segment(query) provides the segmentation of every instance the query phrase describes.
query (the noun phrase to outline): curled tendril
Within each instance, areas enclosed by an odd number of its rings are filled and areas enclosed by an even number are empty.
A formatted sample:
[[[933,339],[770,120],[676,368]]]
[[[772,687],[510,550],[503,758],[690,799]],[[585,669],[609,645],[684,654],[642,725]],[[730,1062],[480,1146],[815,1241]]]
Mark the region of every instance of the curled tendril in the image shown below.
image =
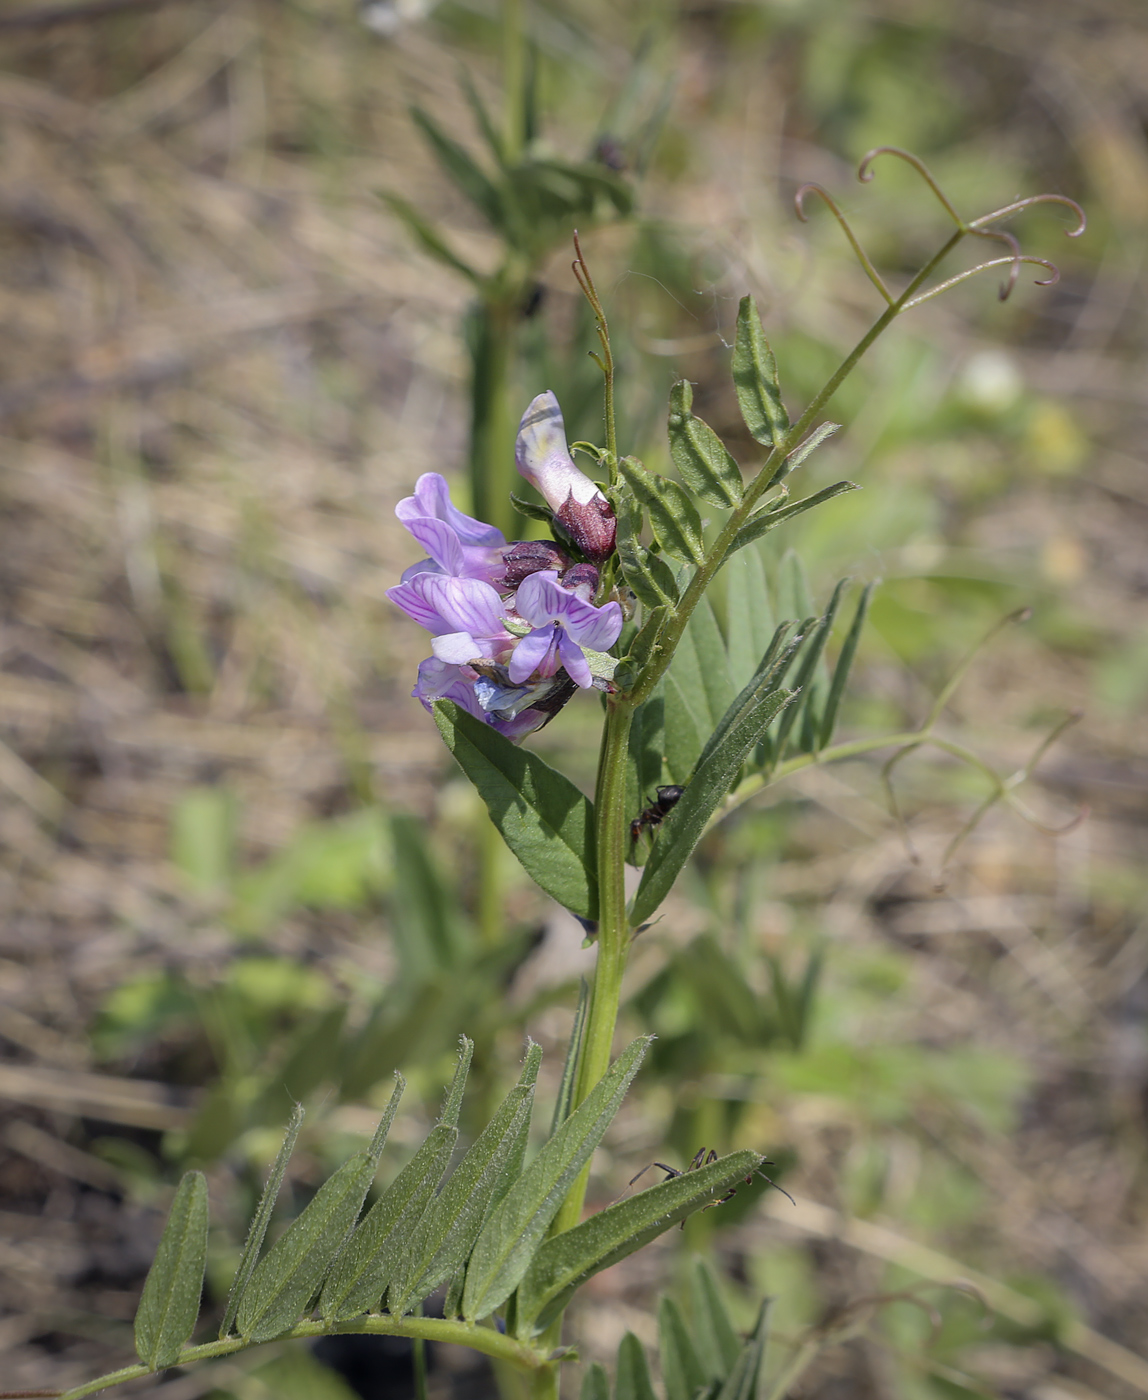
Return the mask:
[[[1087,219],[1084,211],[1078,202],[1067,196],[1049,193],[1032,196],[1019,200],[969,222],[967,227],[972,230],[977,230],[981,226],[1005,217],[1033,205],[1043,203],[1053,203],[1062,205],[1072,210],[1078,216],[1078,224],[1074,229],[1064,229],[1065,236],[1076,239],[1086,231]]]
[[[1008,264],[1009,273],[999,292],[1000,301],[1006,300],[1018,281],[1021,262],[1028,262],[1045,267],[1051,275],[1046,279],[1038,279],[1035,285],[1052,286],[1059,278],[1059,270],[1046,260],[1023,255],[1016,237],[1005,230],[990,228],[992,224],[1036,204],[1051,203],[1063,205],[1076,213],[1077,227],[1064,230],[1067,236],[1076,238],[1086,230],[1086,217],[1080,205],[1069,197],[1057,194],[1040,194],[1021,199],[972,220],[963,218],[924,162],[911,151],[886,144],[872,149],[862,159],[858,168],[858,180],[868,183],[874,176],[873,164],[880,155],[892,155],[908,164],[915,170],[960,230],[954,237],[958,242],[961,235],[995,238],[1009,247],[1012,257],[990,260],[945,281],[928,291],[900,303],[896,302],[864,252],[844,216],[826,191],[816,184],[806,184],[797,192],[796,203],[799,218],[806,219],[803,203],[805,194],[810,191],[818,193],[834,213],[864,269],[890,305],[901,311],[920,304],[981,271]]]
[[[911,165],[916,170],[957,225],[963,229],[968,227],[923,161],[913,153],[895,146],[880,146],[870,150],[861,160],[858,170],[858,180],[867,183],[875,177],[870,167],[877,156],[884,154],[894,155]]]
[[[1020,254],[1010,258],[991,259],[946,280],[924,293],[905,302],[901,310],[906,310],[925,302],[954,286],[980,273],[995,267],[1007,265],[1015,269],[1021,262],[1041,266],[1050,272],[1049,278],[1035,280],[1035,286],[1054,286],[1061,276],[1056,266],[1047,260],[1028,255]],[[999,295],[1002,300],[1007,298],[1015,277],[1002,286]]]
[[[805,196],[810,193],[815,193],[825,202],[837,220],[858,259],[867,275],[880,292],[888,305],[892,306],[895,300],[858,240],[844,214],[829,193],[819,184],[809,181],[797,190],[794,198],[795,208],[798,218],[805,223],[808,219],[804,206]]]

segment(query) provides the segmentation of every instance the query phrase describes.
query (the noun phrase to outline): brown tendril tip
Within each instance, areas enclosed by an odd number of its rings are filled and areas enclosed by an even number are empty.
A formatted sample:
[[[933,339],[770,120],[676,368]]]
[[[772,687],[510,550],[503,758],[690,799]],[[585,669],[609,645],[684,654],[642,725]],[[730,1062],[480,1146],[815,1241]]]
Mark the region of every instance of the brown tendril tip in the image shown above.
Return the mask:
[[[1003,230],[974,229],[970,231],[976,236],[993,238],[1006,243],[1011,249],[1013,255],[1008,277],[999,289],[998,296],[1002,302],[1008,299],[1018,280],[1022,256],[1019,242],[1013,234]]]

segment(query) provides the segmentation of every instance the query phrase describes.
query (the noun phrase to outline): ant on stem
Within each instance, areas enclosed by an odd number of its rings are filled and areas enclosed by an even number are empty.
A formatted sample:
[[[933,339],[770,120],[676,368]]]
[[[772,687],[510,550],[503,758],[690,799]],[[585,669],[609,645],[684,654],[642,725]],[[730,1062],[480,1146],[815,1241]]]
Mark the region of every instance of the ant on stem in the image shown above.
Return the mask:
[[[684,785],[675,785],[657,786],[655,801],[643,810],[630,824],[631,843],[636,844],[643,830],[647,828],[653,830],[661,823],[680,799],[684,792]]]
[[[629,1183],[631,1187],[649,1170],[656,1167],[666,1173],[666,1180],[674,1179],[719,1160],[716,1150],[701,1147],[684,1171],[657,1161],[650,1163],[632,1178]],[[774,1181],[759,1167],[744,1179],[746,1185],[752,1182],[754,1175],[760,1176],[784,1195],[794,1204],[796,1204],[791,1194]],[[708,1203],[703,1210],[722,1205],[737,1194],[736,1186],[731,1188],[721,1197]],[[775,1165],[771,1160],[763,1159],[762,1165]],[[680,1228],[684,1230],[686,1220],[682,1220]]]

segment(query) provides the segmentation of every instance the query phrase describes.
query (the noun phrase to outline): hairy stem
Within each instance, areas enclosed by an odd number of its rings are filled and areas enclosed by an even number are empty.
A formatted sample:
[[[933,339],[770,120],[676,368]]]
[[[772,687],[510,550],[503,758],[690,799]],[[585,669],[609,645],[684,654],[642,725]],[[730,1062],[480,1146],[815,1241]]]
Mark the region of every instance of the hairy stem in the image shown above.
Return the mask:
[[[489,1328],[448,1320],[410,1316],[401,1319],[372,1315],[337,1324],[314,1321],[300,1323],[273,1340],[277,1341],[337,1334],[365,1334],[399,1336],[452,1343],[469,1347],[528,1372],[555,1371],[555,1363],[544,1353]],[[136,1363],[59,1394],[59,1400],[78,1400],[114,1385],[154,1373],[145,1365]],[[234,1354],[254,1345],[239,1337],[229,1337],[222,1340],[184,1348],[177,1363],[181,1366]]]

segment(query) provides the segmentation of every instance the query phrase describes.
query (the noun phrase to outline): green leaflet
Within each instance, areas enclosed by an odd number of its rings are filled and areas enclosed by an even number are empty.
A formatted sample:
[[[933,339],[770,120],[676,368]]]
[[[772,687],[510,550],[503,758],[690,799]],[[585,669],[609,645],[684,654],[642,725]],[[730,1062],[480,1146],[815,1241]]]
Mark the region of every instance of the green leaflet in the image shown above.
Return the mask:
[[[240,1336],[252,1342],[267,1341],[288,1329],[312,1301],[333,1260],[352,1229],[375,1174],[376,1162],[369,1152],[353,1155],[321,1186],[313,1199],[260,1261],[240,1299],[236,1321]]]
[[[740,410],[751,436],[762,445],[769,447],[782,444],[789,425],[789,418],[781,398],[776,360],[766,338],[753,298],[747,295],[740,302],[731,368]]]
[[[667,606],[661,605],[648,610],[638,631],[634,637],[625,658],[637,675],[661,649],[658,643],[661,632],[670,611]]]
[[[597,1145],[619,1107],[648,1047],[650,1037],[639,1037],[622,1054],[580,1106],[558,1128],[488,1218],[470,1256],[463,1299],[463,1316],[470,1321],[485,1317],[502,1304],[519,1283],[570,1186]]]
[[[709,1377],[723,1383],[736,1365],[741,1346],[727,1309],[721,1297],[714,1274],[704,1261],[697,1259],[690,1281],[690,1288],[693,1318],[693,1333],[699,1357]]]
[[[660,1300],[658,1314],[659,1352],[667,1400],[693,1400],[706,1385],[706,1375],[680,1311],[671,1298],[663,1294]]]
[[[736,692],[730,678],[726,649],[709,599],[702,597],[680,640],[666,678],[665,751],[667,766],[675,782],[686,783],[708,738]]]
[[[778,653],[785,633],[781,628],[753,678],[731,704],[706,745],[678,803],[661,826],[632,904],[631,921],[636,926],[646,921],[660,905],[704,831],[708,819],[726,795],[745,758],[794,697],[796,692],[780,689]]]
[[[206,1178],[200,1171],[186,1173],[180,1182],[153,1262],[147,1276],[134,1323],[135,1347],[142,1362],[155,1371],[177,1364],[182,1345],[190,1339],[198,1317],[207,1256],[208,1206]]]
[[[832,739],[841,698],[853,664],[866,618],[871,597],[875,584],[871,583],[864,588],[849,631],[838,656],[820,725],[818,748],[824,748]]]
[[[725,592],[726,638],[730,679],[735,692],[740,691],[753,675],[776,629],[761,549],[753,548],[738,553],[727,562],[718,578],[718,582]]]
[[[583,1375],[580,1391],[580,1400],[610,1400],[609,1380],[606,1372],[601,1363],[595,1362],[588,1367]]]
[[[780,525],[836,497],[860,488],[856,483],[840,481],[792,504],[759,511],[736,533],[730,547],[731,553],[755,541]]]
[[[756,1400],[759,1388],[761,1372],[768,1332],[768,1318],[771,1300],[767,1298],[762,1301],[753,1331],[748,1339],[741,1345],[736,1359],[715,1400]]]
[[[702,710],[703,696],[681,683],[671,670],[663,679],[665,696],[664,733],[666,764],[673,782],[680,783],[687,782],[699,756],[710,728],[708,717]]]
[[[239,1302],[255,1269],[281,1184],[304,1118],[302,1105],[296,1104],[285,1133],[284,1139],[270,1173],[251,1224],[229,1296],[226,1310],[219,1334],[221,1339],[229,1335],[236,1316]]]
[[[413,1232],[444,1174],[457,1140],[457,1121],[474,1044],[462,1036],[459,1064],[445,1100],[442,1116],[408,1164],[399,1173],[357,1227],[337,1257],[323,1286],[318,1306],[324,1321],[347,1320],[376,1307],[397,1269]]]
[[[841,429],[841,425],[827,421],[821,424],[802,442],[790,453],[786,461],[786,474],[800,467],[816,448]]]
[[[679,594],[673,572],[664,561],[643,546],[640,539],[643,521],[643,509],[624,479],[617,482],[608,493],[616,514],[616,549],[623,580],[644,606],[652,609],[677,602]]]
[[[705,556],[700,515],[687,494],[677,483],[649,471],[635,457],[624,457],[619,463],[619,470],[639,501],[645,506],[655,539],[664,551],[688,563],[704,564]]]
[[[550,1130],[552,1136],[570,1114],[573,1097],[577,1067],[585,1024],[589,1009],[590,994],[588,981],[584,977],[580,980],[579,996],[564,1062],[562,1076],[555,1100]]]
[[[796,721],[801,716],[804,730],[808,718],[808,730],[799,746],[803,752],[815,748],[820,718],[816,710],[825,685],[823,677],[816,675],[843,593],[850,582],[847,578],[837,583],[825,613],[818,621],[802,650],[793,685],[801,694],[800,703],[783,715],[776,733],[774,755],[779,762],[784,756],[785,745]]]
[[[582,1223],[545,1242],[534,1257],[517,1291],[517,1335],[524,1337],[541,1332],[566,1305],[574,1292],[590,1277],[629,1255],[704,1205],[717,1199],[738,1181],[752,1174],[762,1164],[762,1154],[742,1150],[693,1171],[685,1172],[604,1209]]]
[[[390,192],[382,192],[381,197],[406,226],[426,253],[462,275],[476,287],[482,283],[481,275],[453,251],[438,231],[415,207],[399,196]]]
[[[553,512],[547,507],[530,501],[511,492],[510,499],[512,504],[517,512],[525,517],[553,526],[554,520]]]
[[[658,684],[650,698],[641,704],[634,713],[628,739],[626,801],[628,815],[634,818],[649,804],[662,777],[663,758],[666,751],[665,722],[665,681]],[[639,865],[644,858],[643,842],[630,842],[629,859]]]
[[[528,1127],[542,1048],[530,1041],[521,1078],[463,1158],[439,1194],[428,1205],[394,1280],[388,1286],[387,1305],[392,1315],[401,1316],[459,1270],[466,1261],[497,1188],[521,1163],[514,1160],[523,1129]]]
[[[640,1341],[633,1333],[627,1331],[619,1347],[615,1377],[615,1400],[657,1400],[644,1350]]]
[[[676,383],[671,391],[668,424],[671,457],[675,467],[690,490],[710,503],[726,509],[736,506],[742,500],[743,486],[740,468],[712,428],[692,413],[693,389],[687,380]]]
[[[447,136],[432,118],[420,108],[411,107],[411,116],[433,148],[443,169],[461,191],[479,210],[494,229],[500,228],[504,219],[503,202],[498,188],[458,142]]]
[[[319,1310],[326,1321],[347,1320],[377,1307],[404,1249],[408,1232],[416,1224],[445,1171],[457,1140],[457,1129],[440,1123],[431,1131],[423,1145],[359,1225],[332,1267],[319,1301]]]
[[[593,921],[597,914],[597,883],[593,805],[575,785],[532,752],[519,747],[448,700],[435,702],[434,717],[446,744],[478,790],[504,840],[527,871],[543,890],[582,919]]]

